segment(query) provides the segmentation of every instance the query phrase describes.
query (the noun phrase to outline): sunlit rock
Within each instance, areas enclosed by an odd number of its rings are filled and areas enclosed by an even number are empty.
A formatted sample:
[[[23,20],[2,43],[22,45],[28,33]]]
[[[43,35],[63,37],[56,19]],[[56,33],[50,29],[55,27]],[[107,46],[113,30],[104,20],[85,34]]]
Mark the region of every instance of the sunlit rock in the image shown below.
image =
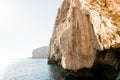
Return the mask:
[[[116,63],[118,64],[117,67],[120,67],[119,64],[120,64],[119,59],[114,56],[119,56],[119,52],[120,36],[120,4],[119,0],[64,0],[63,4],[61,6],[58,10],[58,12],[56,20],[54,27],[53,34],[50,43],[50,48],[48,61],[49,63],[52,62],[60,63],[64,69],[66,69],[76,71],[83,68],[89,68],[89,69],[94,67],[96,63],[99,63],[103,65],[106,64],[110,66],[115,66],[114,62]],[[105,56],[98,56],[98,54],[102,51],[104,52],[104,50],[109,52],[102,53],[100,54]],[[115,53],[114,48],[118,52],[117,54],[113,54]],[[110,58],[111,59],[116,61],[112,62],[110,62]],[[103,61],[98,62],[100,61],[96,58],[101,58],[99,59]],[[112,54],[113,56],[113,57],[111,56]],[[99,66],[96,67],[99,68]],[[103,72],[104,74],[104,69]],[[116,48],[117,45],[117,49]],[[112,48],[112,52],[111,50]]]
[[[43,46],[45,47],[38,48],[33,50],[32,57],[33,58],[48,58],[48,54],[49,48],[48,46]]]

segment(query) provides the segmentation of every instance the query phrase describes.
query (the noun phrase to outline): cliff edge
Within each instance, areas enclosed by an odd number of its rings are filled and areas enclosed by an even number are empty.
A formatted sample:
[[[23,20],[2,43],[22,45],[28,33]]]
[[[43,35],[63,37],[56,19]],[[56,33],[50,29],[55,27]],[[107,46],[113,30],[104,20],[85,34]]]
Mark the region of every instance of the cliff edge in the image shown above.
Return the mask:
[[[50,43],[50,49],[49,54],[48,63],[60,63],[64,69],[72,70],[75,71],[84,68],[92,68],[95,64],[96,63],[107,64],[111,66],[117,67],[117,71],[120,70],[120,24],[120,4],[119,0],[64,0],[62,5],[61,6],[58,10],[57,18],[56,19],[52,36]]]

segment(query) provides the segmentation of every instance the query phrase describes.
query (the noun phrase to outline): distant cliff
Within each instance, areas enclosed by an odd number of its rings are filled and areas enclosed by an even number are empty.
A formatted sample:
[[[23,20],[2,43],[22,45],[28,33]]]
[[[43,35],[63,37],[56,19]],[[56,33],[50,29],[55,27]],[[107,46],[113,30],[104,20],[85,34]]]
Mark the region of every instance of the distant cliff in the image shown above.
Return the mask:
[[[38,48],[34,50],[33,50],[32,54],[32,58],[48,58],[48,54],[49,48],[48,46],[43,46],[45,47]]]
[[[50,46],[49,57],[48,63],[60,63],[64,69],[66,69],[74,71],[84,68],[91,68],[98,63],[103,64],[101,65],[105,64],[114,68],[112,69],[116,69],[112,71],[115,72],[119,72],[120,70],[120,23],[120,4],[119,0],[64,0],[63,4],[61,6],[58,10],[58,12],[54,28],[52,37],[50,42]],[[105,71],[103,71],[103,74],[105,74]],[[97,68],[100,67],[99,65]]]

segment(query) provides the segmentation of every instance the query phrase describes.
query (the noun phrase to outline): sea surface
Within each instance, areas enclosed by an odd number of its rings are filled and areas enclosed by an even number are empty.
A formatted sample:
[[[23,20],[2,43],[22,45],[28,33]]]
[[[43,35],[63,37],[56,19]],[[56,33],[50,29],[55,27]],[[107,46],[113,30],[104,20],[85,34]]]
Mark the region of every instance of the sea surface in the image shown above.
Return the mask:
[[[58,65],[48,65],[47,63],[47,59],[21,59],[17,60],[0,60],[0,80],[76,80],[73,78],[74,79],[67,77],[69,78],[65,78],[65,75],[63,78],[63,74],[64,74],[61,69]],[[116,77],[116,80],[120,80],[120,75],[117,79]],[[79,80],[78,78],[77,80]]]
[[[47,59],[24,59],[20,60],[12,61],[12,60],[7,62],[7,64],[3,63],[5,64],[0,64],[4,67],[0,67],[1,68],[0,71],[0,80],[64,80],[64,78],[60,75],[59,71],[60,73],[59,69],[60,70],[58,67],[58,65],[48,65],[47,63]],[[9,66],[8,64],[9,62]]]

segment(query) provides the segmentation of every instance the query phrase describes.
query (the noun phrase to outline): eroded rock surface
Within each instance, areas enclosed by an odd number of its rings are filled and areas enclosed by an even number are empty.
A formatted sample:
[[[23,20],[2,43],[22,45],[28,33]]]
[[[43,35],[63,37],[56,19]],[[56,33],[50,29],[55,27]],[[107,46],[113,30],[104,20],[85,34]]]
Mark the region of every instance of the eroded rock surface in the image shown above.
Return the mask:
[[[75,70],[73,71],[78,70],[82,68],[89,68],[93,67],[93,66],[96,61],[98,56],[96,56],[96,51],[103,51],[107,49],[115,48],[115,45],[119,45],[120,43],[120,4],[119,0],[64,0],[64,1],[60,8],[58,9],[58,13],[55,24],[52,37],[50,43],[50,47],[48,64],[54,61],[60,63],[64,69]],[[105,58],[102,60],[107,61],[108,59],[108,64],[112,64],[110,62],[110,58],[111,54],[109,53],[107,53]],[[112,60],[114,59],[115,61],[115,56]],[[112,55],[114,55],[113,53],[112,51]]]

